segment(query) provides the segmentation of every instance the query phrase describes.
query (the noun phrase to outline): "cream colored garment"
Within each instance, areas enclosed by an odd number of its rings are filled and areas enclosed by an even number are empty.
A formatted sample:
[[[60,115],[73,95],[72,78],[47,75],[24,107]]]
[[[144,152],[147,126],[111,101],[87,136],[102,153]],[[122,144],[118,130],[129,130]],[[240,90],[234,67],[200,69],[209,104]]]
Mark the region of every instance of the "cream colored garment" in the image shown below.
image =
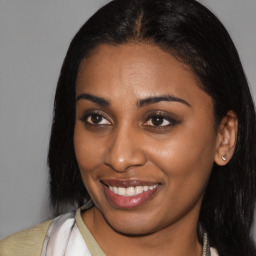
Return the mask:
[[[14,234],[1,240],[0,243],[0,255],[3,256],[40,256],[42,249],[43,242],[45,238],[48,228],[51,222],[52,221],[47,221],[46,223],[40,224],[29,229]]]
[[[0,256],[40,256],[43,252],[46,253],[46,248],[47,240],[49,243],[49,250],[47,256],[52,255],[56,256],[59,255],[85,256],[89,255],[94,256],[106,256],[82,220],[80,209],[78,209],[76,213],[62,215],[53,220],[48,221],[44,223],[18,233],[12,235],[0,241]],[[57,224],[57,220],[59,220],[58,225],[55,226],[55,235],[56,241],[50,240],[49,234],[53,231],[54,223]],[[66,254],[62,254],[64,250]],[[71,228],[73,232],[70,232]]]
[[[70,256],[74,255],[79,256],[91,256],[91,255],[86,245],[80,232],[79,231],[75,222],[75,214],[76,213],[72,212],[67,214],[62,215],[53,220],[48,230],[43,246],[43,250],[41,256]]]
[[[75,216],[75,212],[70,212],[72,213],[65,214],[58,217],[53,220],[48,230],[46,237],[44,241],[43,248],[41,256],[90,256],[92,255],[89,250],[84,239],[81,234],[76,223]],[[95,256],[94,250],[94,248],[92,252]],[[105,254],[96,254],[100,256]]]

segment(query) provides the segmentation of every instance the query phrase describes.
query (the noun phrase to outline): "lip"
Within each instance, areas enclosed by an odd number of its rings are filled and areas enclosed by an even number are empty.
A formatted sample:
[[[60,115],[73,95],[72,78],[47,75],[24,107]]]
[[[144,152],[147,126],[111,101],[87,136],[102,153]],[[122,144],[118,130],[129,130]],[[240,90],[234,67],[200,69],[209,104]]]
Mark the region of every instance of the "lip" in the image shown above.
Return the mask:
[[[154,195],[159,189],[161,184],[155,182],[151,182],[136,180],[106,180],[102,181],[102,183],[107,200],[109,201],[111,205],[117,208],[125,209],[129,209],[136,208],[141,206],[151,199]],[[124,187],[124,188],[140,186],[152,186],[154,185],[158,185],[158,186],[151,190],[145,191],[137,195],[132,196],[128,196],[118,195],[113,192],[109,189],[109,186]]]

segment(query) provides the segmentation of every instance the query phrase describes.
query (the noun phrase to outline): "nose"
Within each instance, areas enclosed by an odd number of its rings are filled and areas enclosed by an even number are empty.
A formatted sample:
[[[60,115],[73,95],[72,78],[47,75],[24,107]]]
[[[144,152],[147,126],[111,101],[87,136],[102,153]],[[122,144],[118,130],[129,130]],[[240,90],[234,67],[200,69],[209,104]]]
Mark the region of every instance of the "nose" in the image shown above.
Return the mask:
[[[123,130],[115,131],[111,138],[111,142],[108,147],[105,154],[104,160],[104,164],[110,167],[117,172],[124,172],[134,167],[143,166],[147,160],[146,155],[143,149],[143,142],[142,142],[139,134],[128,129]]]

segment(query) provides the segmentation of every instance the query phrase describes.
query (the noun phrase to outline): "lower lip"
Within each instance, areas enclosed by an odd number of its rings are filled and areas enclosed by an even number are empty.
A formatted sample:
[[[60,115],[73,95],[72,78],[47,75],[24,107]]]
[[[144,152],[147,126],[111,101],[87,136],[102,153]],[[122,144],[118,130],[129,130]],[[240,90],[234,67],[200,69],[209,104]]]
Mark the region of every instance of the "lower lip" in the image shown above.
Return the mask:
[[[120,208],[130,209],[136,207],[138,207],[142,205],[148,201],[159,188],[159,186],[158,186],[152,190],[149,190],[137,195],[133,196],[121,196],[114,193],[110,190],[107,186],[103,185],[106,196],[113,206]]]

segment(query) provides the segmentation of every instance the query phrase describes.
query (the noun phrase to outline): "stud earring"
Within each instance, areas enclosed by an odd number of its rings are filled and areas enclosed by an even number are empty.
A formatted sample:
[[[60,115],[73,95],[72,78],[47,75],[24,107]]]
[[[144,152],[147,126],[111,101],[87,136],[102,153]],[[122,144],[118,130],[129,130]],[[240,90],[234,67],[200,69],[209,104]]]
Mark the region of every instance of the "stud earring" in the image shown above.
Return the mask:
[[[226,161],[227,159],[227,155],[226,154],[220,157],[223,159],[221,160]]]

